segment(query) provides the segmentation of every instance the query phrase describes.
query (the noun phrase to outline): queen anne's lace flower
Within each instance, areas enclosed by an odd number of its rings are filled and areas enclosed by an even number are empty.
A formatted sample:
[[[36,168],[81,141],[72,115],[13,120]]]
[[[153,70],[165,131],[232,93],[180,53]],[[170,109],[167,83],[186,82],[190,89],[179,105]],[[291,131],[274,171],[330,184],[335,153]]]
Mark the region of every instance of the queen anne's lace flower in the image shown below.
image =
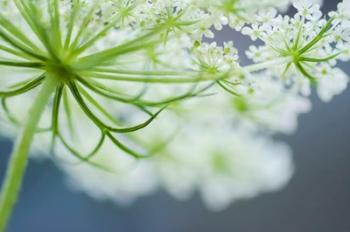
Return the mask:
[[[349,79],[343,74],[337,80],[336,88],[330,87],[327,91],[328,85],[319,83],[331,82],[332,72],[342,73],[335,67],[337,59],[346,60],[348,56],[349,36],[348,27],[336,19],[340,17],[337,13],[333,13],[329,19],[323,18],[318,5],[314,5],[309,1],[294,1],[293,5],[298,11],[293,18],[279,15],[271,18],[269,23],[254,23],[251,27],[247,27],[242,30],[243,33],[248,35],[253,39],[259,38],[266,44],[258,48],[252,47],[248,55],[256,62],[263,60],[268,60],[268,61],[281,59],[281,63],[275,63],[275,67],[271,67],[272,75],[280,78],[288,84],[293,85],[305,95],[310,95],[310,85],[316,85],[323,100],[329,100],[334,96],[342,92],[346,87]]]
[[[46,157],[50,154],[68,175],[75,188],[85,191],[94,197],[126,203],[151,192],[159,185],[178,198],[185,198],[197,189],[208,206],[213,209],[222,209],[235,199],[252,197],[261,192],[275,190],[284,185],[293,173],[289,149],[284,145],[272,141],[267,137],[276,132],[290,133],[296,129],[298,114],[308,112],[311,106],[309,99],[313,85],[322,101],[329,101],[347,88],[348,76],[336,66],[338,61],[350,60],[350,0],[345,0],[339,4],[337,10],[324,16],[320,10],[321,1],[257,0],[35,0],[0,0],[0,86],[0,118],[1,134],[12,137],[23,128],[18,140],[0,204],[0,232],[7,219],[20,183],[31,141],[36,137],[33,147]],[[234,39],[223,44],[203,42],[205,37],[215,39],[215,30],[220,30],[228,25],[253,39],[263,43],[259,46],[251,46],[246,53],[253,63],[243,67],[240,61]],[[292,4],[298,12],[292,17],[282,14]]]

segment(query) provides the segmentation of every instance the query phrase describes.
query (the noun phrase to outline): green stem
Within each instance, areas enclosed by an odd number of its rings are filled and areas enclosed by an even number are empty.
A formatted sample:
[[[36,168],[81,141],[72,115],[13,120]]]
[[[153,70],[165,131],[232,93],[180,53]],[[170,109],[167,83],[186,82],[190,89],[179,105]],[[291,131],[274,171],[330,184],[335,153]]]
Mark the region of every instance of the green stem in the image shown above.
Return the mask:
[[[54,91],[58,83],[57,79],[53,77],[48,77],[45,81],[41,90],[37,96],[28,114],[29,116],[15,144],[14,149],[8,164],[8,168],[2,188],[0,199],[0,232],[4,232],[5,231],[14,206],[17,200],[21,186],[28,160],[28,154],[38,125],[42,114],[49,101],[51,95]]]

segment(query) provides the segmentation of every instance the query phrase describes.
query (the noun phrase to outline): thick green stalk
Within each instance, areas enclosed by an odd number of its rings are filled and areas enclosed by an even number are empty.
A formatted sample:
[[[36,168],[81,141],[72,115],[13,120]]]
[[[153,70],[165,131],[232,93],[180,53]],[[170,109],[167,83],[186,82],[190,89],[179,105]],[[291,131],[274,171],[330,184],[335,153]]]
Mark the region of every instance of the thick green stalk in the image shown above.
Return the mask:
[[[39,122],[42,114],[49,101],[51,95],[54,91],[58,82],[56,78],[51,76],[46,79],[41,90],[37,96],[33,105],[28,113],[28,118],[16,142],[8,164],[8,168],[2,188],[0,198],[0,232],[5,232],[7,225],[20,191],[23,178],[28,161],[28,154]]]

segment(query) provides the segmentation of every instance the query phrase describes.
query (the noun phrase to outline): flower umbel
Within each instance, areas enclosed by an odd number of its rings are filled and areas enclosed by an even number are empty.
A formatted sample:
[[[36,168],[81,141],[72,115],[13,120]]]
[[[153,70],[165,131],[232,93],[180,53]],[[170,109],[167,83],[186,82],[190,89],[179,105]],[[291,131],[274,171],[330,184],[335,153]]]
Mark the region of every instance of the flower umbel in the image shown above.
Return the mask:
[[[252,47],[249,55],[254,60],[275,60],[279,58],[286,58],[279,67],[273,70],[273,75],[296,84],[298,89],[305,95],[309,95],[310,91],[310,84],[317,86],[320,93],[332,91],[325,96],[325,94],[319,94],[323,101],[328,101],[335,95],[341,92],[345,89],[348,82],[348,78],[341,78],[338,83],[339,88],[328,88],[329,86],[322,90],[321,88],[326,86],[320,83],[328,79],[332,78],[335,67],[337,59],[348,60],[347,49],[348,44],[344,45],[343,41],[347,41],[347,31],[336,18],[334,15],[329,18],[322,18],[322,14],[318,5],[314,5],[309,1],[294,1],[294,6],[298,11],[296,15],[292,18],[285,16],[272,16],[267,23],[255,23],[251,28],[247,27],[243,29],[243,33],[249,35],[254,39],[259,38],[266,44],[258,48]],[[320,74],[320,70],[324,70],[324,75]],[[259,56],[254,56],[258,50]]]
[[[149,58],[149,54],[157,53],[157,49],[168,46],[162,44],[165,35],[178,26],[177,22],[181,15],[167,18],[160,22],[153,22],[152,11],[145,11],[150,3],[146,1],[81,1],[41,0],[33,1],[15,0],[13,1],[0,1],[5,13],[0,13],[0,48],[1,54],[0,65],[19,71],[15,75],[19,80],[3,80],[4,85],[0,93],[4,113],[11,122],[24,128],[23,135],[19,137],[12,159],[12,164],[7,176],[0,202],[0,232],[4,229],[16,197],[24,170],[30,145],[35,133],[51,133],[51,148],[53,152],[58,142],[82,161],[98,167],[89,160],[96,154],[107,140],[121,150],[135,158],[143,158],[151,156],[147,153],[141,154],[123,142],[116,135],[121,136],[144,128],[152,122],[168,104],[199,95],[207,88],[197,88],[197,84],[203,76],[197,73],[185,71],[176,71]],[[71,108],[76,104],[99,131],[101,135],[93,149],[86,156],[76,150],[64,136],[62,129],[67,127],[73,130]],[[132,126],[123,126],[101,103],[108,100],[138,110],[149,118]],[[170,84],[185,83],[193,85],[189,90],[177,95],[155,101],[144,99],[148,89],[147,83],[157,83]],[[8,103],[10,99],[34,92],[41,87],[41,90],[24,124],[16,117]],[[38,127],[42,112],[51,111],[51,120],[47,128]],[[133,89],[124,89],[123,82],[134,83]],[[33,73],[31,77],[20,76],[20,72]],[[105,99],[98,102],[93,94]],[[142,13],[144,18],[132,17]]]
[[[171,83],[182,82],[182,78],[187,78],[188,83],[195,82],[201,77],[197,73],[171,71],[148,68],[142,69],[148,60],[144,54],[146,50],[155,50],[161,40],[161,34],[170,28],[166,22],[139,28],[132,30],[132,23],[143,23],[125,20],[136,6],[119,4],[115,5],[106,1],[99,2],[89,1],[50,1],[42,0],[40,1],[16,1],[9,3],[8,7],[17,8],[18,14],[17,24],[2,14],[0,18],[2,22],[0,34],[4,44],[1,48],[4,56],[0,61],[1,66],[12,66],[18,68],[25,68],[37,73],[37,76],[12,84],[6,89],[0,92],[4,105],[7,99],[20,95],[39,87],[48,79],[56,79],[56,85],[52,106],[52,123],[49,129],[53,134],[53,140],[59,139],[74,155],[81,156],[74,149],[68,146],[60,131],[61,104],[66,104],[64,109],[68,110],[72,102],[65,100],[70,95],[88,117],[101,131],[101,139],[94,151],[97,151],[105,139],[109,138],[116,146],[138,159],[143,156],[123,145],[114,135],[133,132],[148,126],[164,108],[169,103],[196,96],[202,91],[194,89],[181,95],[157,101],[148,101],[143,98],[145,92],[141,91],[133,95],[128,91],[112,88],[113,82],[133,82],[143,87],[145,83]],[[127,127],[119,127],[111,125],[99,118],[96,112],[90,108],[95,108],[106,117],[112,118],[106,109],[102,107],[100,102],[95,101],[91,94],[98,95],[116,102],[133,107],[149,115],[148,119],[136,125]],[[114,33],[116,27],[120,33],[132,33],[132,35],[121,41],[115,41],[108,32]],[[124,64],[122,60],[128,57],[131,62],[134,58],[136,63]],[[107,79],[111,82],[107,84],[100,81]],[[150,108],[161,108],[155,112]],[[9,111],[5,109],[6,114],[11,115]],[[111,9],[107,9],[106,5],[110,5]],[[93,156],[93,152],[88,156]],[[132,69],[128,68],[132,65]]]

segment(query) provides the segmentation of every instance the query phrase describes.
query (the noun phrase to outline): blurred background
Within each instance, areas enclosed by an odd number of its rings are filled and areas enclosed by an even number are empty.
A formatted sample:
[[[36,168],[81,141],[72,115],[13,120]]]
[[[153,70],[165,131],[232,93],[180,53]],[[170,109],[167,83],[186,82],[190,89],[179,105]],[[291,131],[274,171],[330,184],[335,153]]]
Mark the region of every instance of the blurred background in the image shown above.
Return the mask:
[[[8,232],[71,232],[75,231],[96,232],[190,232],[198,231],[205,232],[219,231],[224,232],[314,232],[350,232],[350,122],[350,89],[329,104],[323,104],[317,98],[313,96],[313,112],[301,116],[298,132],[292,136],[281,136],[277,138],[289,143],[293,150],[296,167],[296,172],[290,184],[280,192],[262,195],[254,199],[237,202],[223,212],[215,213],[207,210],[197,198],[184,202],[178,202],[162,192],[139,200],[130,207],[116,206],[109,202],[98,202],[91,199],[84,194],[73,192],[65,185],[63,174],[49,161],[31,161],[28,169],[20,199],[15,211]],[[234,33],[228,28],[219,33],[218,43],[232,38],[240,49],[245,49],[249,44],[249,40]],[[0,138],[0,181],[3,178],[9,153],[13,142]],[[325,0],[324,11],[335,9],[339,0]],[[350,75],[350,65],[343,64],[342,68]]]

